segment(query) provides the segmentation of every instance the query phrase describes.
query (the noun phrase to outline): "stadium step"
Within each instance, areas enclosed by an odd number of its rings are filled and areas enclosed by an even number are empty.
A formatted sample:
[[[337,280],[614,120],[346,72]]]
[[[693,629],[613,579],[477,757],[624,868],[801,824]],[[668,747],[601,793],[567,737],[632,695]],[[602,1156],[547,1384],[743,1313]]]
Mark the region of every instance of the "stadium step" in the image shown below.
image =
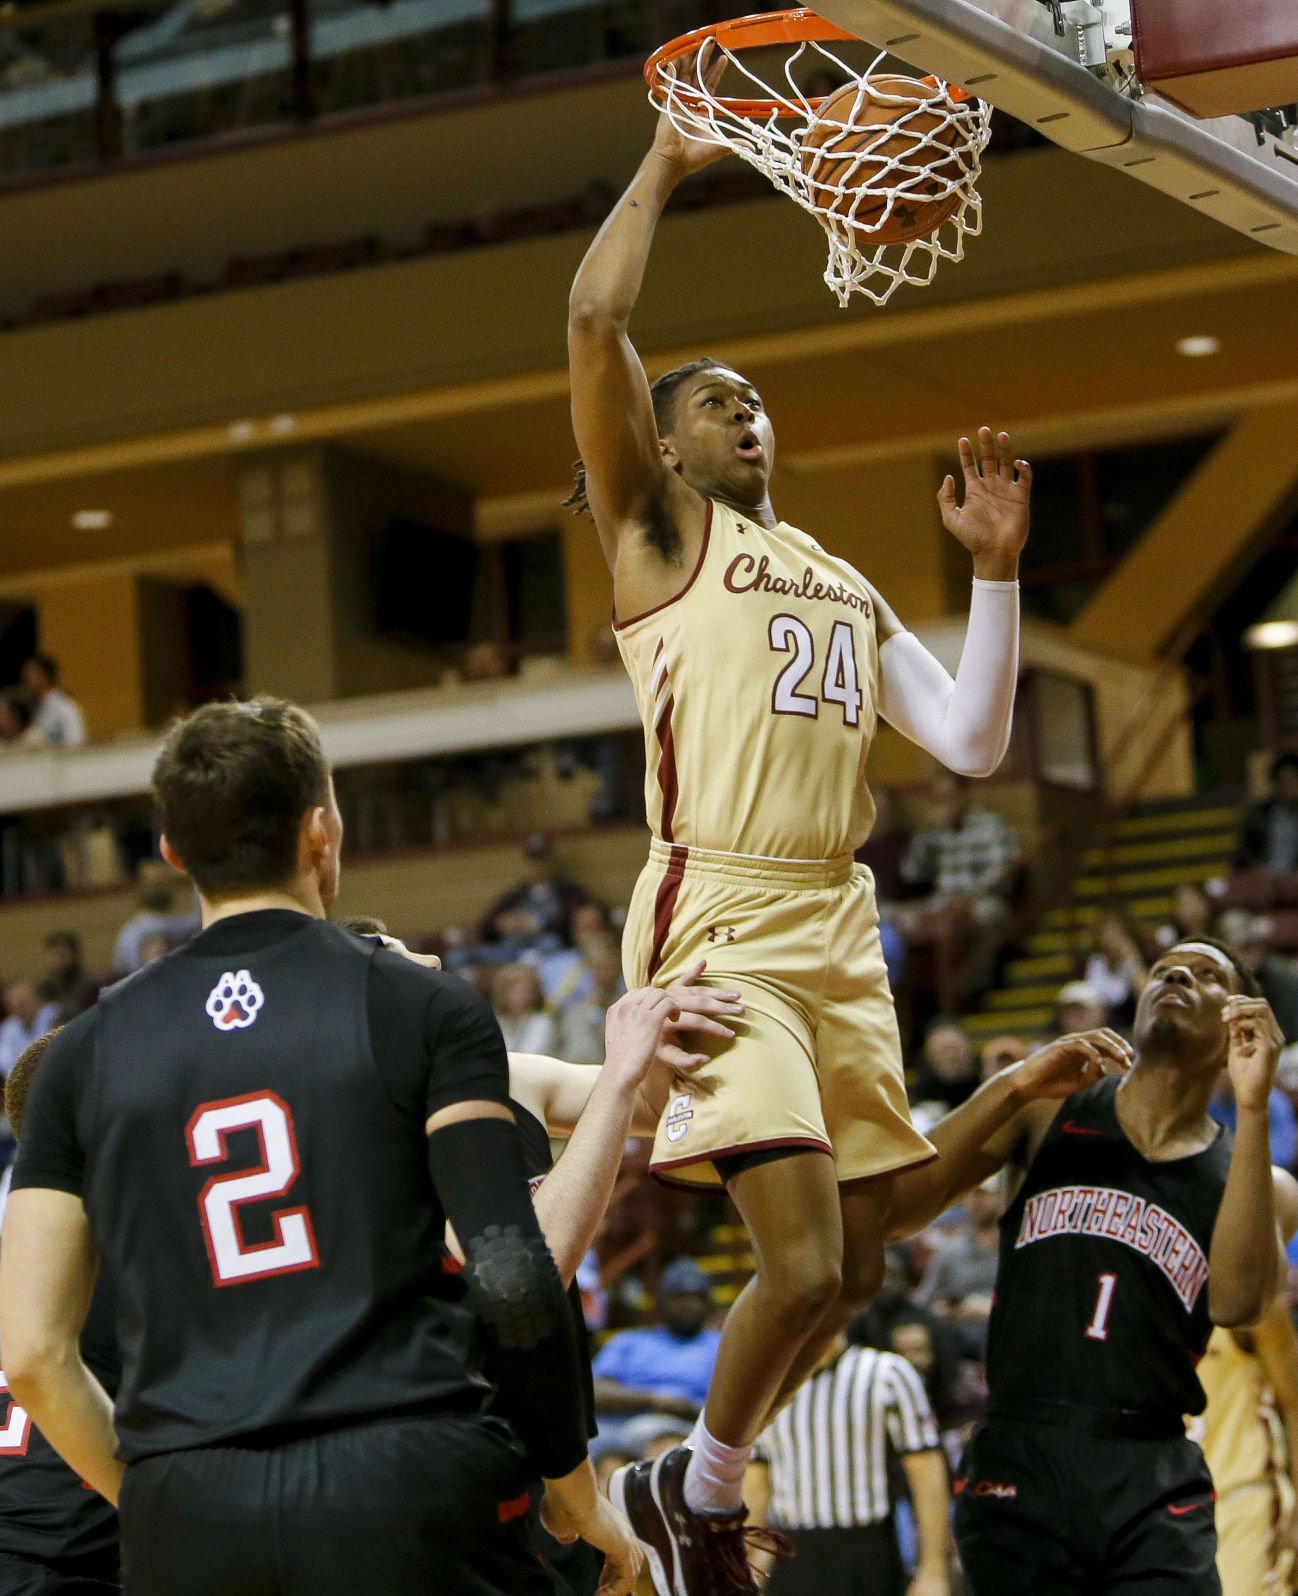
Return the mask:
[[[1175,888],[1187,882],[1200,885],[1229,873],[1242,811],[1239,805],[1213,802],[1160,802],[1138,808],[1115,823],[1111,844],[1087,849],[1078,859],[1078,872],[1064,900],[1046,913],[1024,940],[1021,953],[1007,964],[1001,986],[983,995],[979,1011],[965,1018],[966,1031],[976,1043],[998,1034],[1032,1035],[1049,1027],[1059,989],[1080,973],[1096,927],[1111,905],[1117,905],[1135,921],[1150,927],[1171,917]]]

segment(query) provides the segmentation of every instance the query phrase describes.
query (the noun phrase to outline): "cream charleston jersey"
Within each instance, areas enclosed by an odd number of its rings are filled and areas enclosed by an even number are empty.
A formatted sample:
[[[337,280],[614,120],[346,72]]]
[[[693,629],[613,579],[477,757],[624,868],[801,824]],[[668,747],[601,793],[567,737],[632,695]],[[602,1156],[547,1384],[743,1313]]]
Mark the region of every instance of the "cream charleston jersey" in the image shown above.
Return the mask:
[[[1273,1394],[1259,1358],[1242,1347],[1229,1329],[1215,1328],[1198,1372],[1207,1402],[1206,1411],[1191,1424],[1191,1433],[1203,1447],[1220,1498],[1240,1488],[1269,1482],[1285,1467],[1285,1444]]]
[[[869,834],[874,808],[863,775],[877,719],[878,647],[873,603],[863,579],[845,563],[825,553],[809,535],[783,523],[770,530],[719,503],[708,501],[699,560],[684,592],[666,604],[615,625],[619,647],[635,689],[647,741],[647,815],[653,832],[666,844],[775,859],[826,860],[850,856]]]

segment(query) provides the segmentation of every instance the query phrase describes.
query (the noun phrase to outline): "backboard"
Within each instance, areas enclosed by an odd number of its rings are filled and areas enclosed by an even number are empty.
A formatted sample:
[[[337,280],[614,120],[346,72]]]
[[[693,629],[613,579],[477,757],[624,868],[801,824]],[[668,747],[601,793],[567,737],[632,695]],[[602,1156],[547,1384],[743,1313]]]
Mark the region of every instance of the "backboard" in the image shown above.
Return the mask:
[[[1116,169],[1277,250],[1298,255],[1298,148],[1292,116],[1262,114],[1199,122],[1137,83],[1132,55],[1129,0],[807,0],[819,14],[921,71],[955,82],[1036,129],[1058,145]]]

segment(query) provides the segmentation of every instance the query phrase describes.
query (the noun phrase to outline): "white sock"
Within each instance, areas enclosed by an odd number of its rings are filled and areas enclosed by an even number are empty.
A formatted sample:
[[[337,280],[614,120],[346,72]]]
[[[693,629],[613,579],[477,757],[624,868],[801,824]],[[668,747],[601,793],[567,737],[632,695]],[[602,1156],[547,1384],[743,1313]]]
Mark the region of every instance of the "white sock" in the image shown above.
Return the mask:
[[[752,1450],[751,1446],[728,1446],[711,1435],[701,1415],[687,1443],[692,1450],[684,1482],[685,1503],[695,1513],[733,1513],[743,1508],[743,1482],[746,1465]]]

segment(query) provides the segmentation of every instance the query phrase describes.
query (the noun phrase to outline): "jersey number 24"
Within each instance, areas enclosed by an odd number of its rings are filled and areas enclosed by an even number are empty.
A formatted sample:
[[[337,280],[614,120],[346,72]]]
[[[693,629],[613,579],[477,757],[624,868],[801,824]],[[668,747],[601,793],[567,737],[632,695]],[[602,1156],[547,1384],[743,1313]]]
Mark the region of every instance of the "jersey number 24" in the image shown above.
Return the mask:
[[[777,614],[770,620],[769,643],[773,651],[793,654],[793,659],[779,674],[772,694],[772,708],[775,713],[819,718],[820,701],[840,705],[845,725],[855,728],[859,723],[863,701],[855,652],[855,635],[849,623],[836,620],[832,629],[820,687],[820,698],[801,690],[812,675],[816,664],[815,641],[810,629],[802,620],[788,614]]]
[[[211,1175],[199,1194],[198,1207],[214,1284],[224,1286],[319,1267],[311,1216],[305,1205],[271,1209],[272,1239],[251,1244],[244,1237],[239,1210],[246,1205],[288,1195],[300,1173],[291,1109],[273,1092],[260,1092],[199,1105],[187,1125],[186,1136],[191,1166],[228,1163],[227,1136],[234,1131],[252,1129],[257,1133],[262,1159],[257,1167]]]

